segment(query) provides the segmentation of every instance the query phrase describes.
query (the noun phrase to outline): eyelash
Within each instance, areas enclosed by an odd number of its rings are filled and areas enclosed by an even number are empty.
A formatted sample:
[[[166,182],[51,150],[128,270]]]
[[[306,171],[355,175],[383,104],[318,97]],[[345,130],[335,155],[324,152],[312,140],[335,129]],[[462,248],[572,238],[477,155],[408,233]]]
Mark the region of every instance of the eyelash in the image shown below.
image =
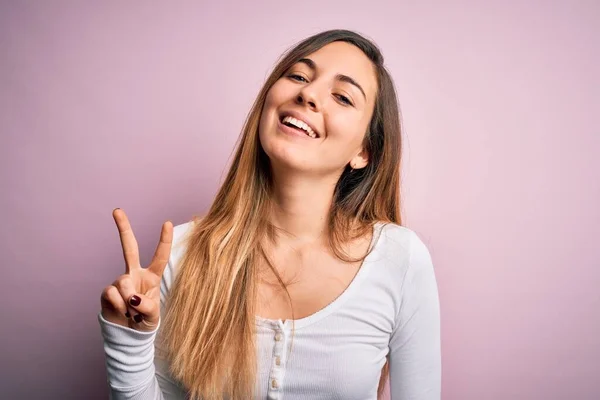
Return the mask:
[[[345,96],[338,94],[334,95],[344,104],[349,106],[353,106],[353,103]],[[299,75],[295,74],[291,74],[287,76],[293,80],[299,82],[308,82],[305,78]]]

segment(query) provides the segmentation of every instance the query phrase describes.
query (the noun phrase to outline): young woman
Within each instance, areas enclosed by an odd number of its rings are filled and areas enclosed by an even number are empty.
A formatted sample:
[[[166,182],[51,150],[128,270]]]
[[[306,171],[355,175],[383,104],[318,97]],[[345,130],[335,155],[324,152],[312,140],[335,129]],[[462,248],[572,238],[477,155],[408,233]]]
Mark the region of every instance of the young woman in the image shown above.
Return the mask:
[[[196,399],[375,400],[389,376],[392,400],[439,400],[441,379],[440,328],[438,293],[431,258],[425,245],[414,232],[401,225],[399,207],[400,121],[393,81],[384,66],[382,54],[373,43],[352,31],[336,30],[319,33],[299,43],[282,58],[265,83],[250,112],[228,175],[206,216],[175,227],[165,222],[154,258],[147,268],[140,267],[137,243],[124,211],[117,209],[112,212],[119,230],[126,263],[126,272],[102,292],[100,317],[111,396],[116,399]]]

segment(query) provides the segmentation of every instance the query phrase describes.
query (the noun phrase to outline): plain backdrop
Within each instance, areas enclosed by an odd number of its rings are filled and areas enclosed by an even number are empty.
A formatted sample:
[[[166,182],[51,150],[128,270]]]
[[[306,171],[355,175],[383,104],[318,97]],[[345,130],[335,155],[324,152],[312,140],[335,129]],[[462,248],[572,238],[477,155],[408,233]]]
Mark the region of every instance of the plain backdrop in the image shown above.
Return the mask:
[[[405,224],[422,236],[432,253],[441,296],[443,355],[443,400],[568,399],[600,399],[600,249],[600,162],[599,31],[600,3],[596,1],[289,1],[118,2],[3,1],[0,6],[0,268],[0,399],[107,398],[102,344],[97,319],[100,291],[125,270],[111,210],[119,206],[128,213],[141,246],[143,263],[150,261],[163,220],[182,223],[207,209],[222,179],[246,115],[268,72],[284,50],[308,35],[330,28],[351,28],[375,40],[382,49],[397,87],[404,124],[402,207]]]

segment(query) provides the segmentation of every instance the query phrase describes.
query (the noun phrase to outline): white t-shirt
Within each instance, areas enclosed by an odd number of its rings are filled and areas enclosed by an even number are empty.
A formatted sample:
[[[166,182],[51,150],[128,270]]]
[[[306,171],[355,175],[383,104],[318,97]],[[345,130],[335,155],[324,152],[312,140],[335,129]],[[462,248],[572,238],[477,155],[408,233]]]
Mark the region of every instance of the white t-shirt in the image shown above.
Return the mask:
[[[381,370],[389,355],[391,400],[439,400],[441,395],[441,368],[440,323],[438,291],[431,258],[427,247],[412,230],[398,225],[378,223],[373,230],[372,250],[345,291],[329,305],[312,315],[295,321],[293,347],[290,352],[292,321],[271,320],[256,317],[256,331],[258,364],[256,399],[315,400],[376,400]],[[155,332],[140,332],[108,322],[100,314],[99,319],[103,336],[109,387],[113,399],[149,399],[182,400],[186,398],[186,390],[170,376],[167,361],[154,355]],[[185,249],[177,244],[192,224],[188,223],[174,227],[174,246],[161,283],[161,303],[162,307],[174,280],[178,264]]]

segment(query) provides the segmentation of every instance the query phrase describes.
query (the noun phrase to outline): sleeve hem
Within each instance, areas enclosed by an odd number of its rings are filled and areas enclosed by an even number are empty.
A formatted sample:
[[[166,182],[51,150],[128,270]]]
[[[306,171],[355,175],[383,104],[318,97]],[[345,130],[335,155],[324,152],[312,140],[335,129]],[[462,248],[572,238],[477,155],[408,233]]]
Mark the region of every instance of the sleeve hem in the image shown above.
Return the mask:
[[[141,340],[145,342],[150,339],[153,339],[159,329],[160,321],[156,328],[152,331],[140,331],[127,327],[116,324],[105,319],[100,311],[98,318],[102,329],[102,333],[105,339],[112,341],[116,338],[125,338],[138,342]]]

